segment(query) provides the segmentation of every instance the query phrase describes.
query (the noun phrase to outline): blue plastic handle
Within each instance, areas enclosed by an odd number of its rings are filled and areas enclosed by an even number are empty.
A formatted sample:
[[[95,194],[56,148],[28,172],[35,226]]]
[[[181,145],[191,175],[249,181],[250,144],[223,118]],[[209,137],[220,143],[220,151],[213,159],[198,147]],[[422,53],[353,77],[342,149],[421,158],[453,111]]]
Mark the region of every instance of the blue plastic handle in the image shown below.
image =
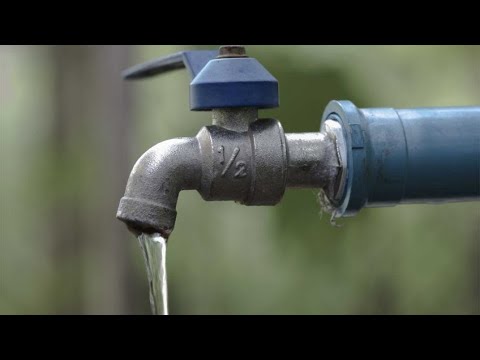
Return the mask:
[[[128,80],[143,79],[181,68],[188,68],[192,79],[190,86],[190,109],[197,111],[206,111],[218,108],[252,107],[257,108],[273,108],[279,106],[278,82],[256,59],[249,57],[240,57],[218,58],[219,51],[184,51],[144,63],[130,68],[123,72],[123,77]]]

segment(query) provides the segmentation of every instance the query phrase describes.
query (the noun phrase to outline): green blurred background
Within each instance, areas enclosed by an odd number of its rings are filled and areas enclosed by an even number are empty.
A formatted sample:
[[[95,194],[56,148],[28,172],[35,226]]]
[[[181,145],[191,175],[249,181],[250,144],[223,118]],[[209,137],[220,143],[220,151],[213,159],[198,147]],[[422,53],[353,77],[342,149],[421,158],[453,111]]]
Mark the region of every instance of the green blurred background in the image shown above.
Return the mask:
[[[188,111],[188,73],[180,71],[142,82],[124,83],[119,76],[122,69],[134,64],[181,50],[213,46],[1,46],[0,51],[0,197],[0,314],[149,314],[148,288],[142,256],[136,240],[114,216],[133,162],[153,144],[173,137],[192,136],[210,121],[209,114]],[[344,227],[331,227],[327,214],[323,218],[313,190],[288,190],[277,207],[245,207],[229,202],[204,202],[196,192],[181,192],[176,229],[170,239],[168,254],[169,303],[171,314],[480,314],[480,203],[405,206],[362,210],[357,217],[339,221]],[[360,107],[418,107],[480,104],[480,46],[248,46],[247,52],[258,59],[280,82],[281,108],[260,113],[280,119],[287,133],[317,131],[324,108],[330,100],[350,100]]]

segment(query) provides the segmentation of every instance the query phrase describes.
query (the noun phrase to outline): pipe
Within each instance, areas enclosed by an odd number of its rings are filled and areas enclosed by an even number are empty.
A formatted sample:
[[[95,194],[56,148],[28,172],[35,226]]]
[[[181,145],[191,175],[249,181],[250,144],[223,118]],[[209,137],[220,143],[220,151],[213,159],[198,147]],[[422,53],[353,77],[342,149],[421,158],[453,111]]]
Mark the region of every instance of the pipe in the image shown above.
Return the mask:
[[[350,101],[332,101],[325,110],[323,119],[337,121],[342,127],[345,140],[347,157],[343,159],[347,174],[342,197],[337,201],[327,196],[334,213],[334,217],[353,216],[363,207],[393,206],[397,204],[418,203],[431,203],[478,200],[480,196],[480,107],[459,107],[400,109],[385,108],[359,109]]]
[[[117,218],[125,222],[131,231],[137,234],[141,232],[153,233],[158,232],[168,237],[174,227],[177,212],[176,208],[179,192],[183,190],[199,189],[202,171],[201,165],[199,144],[197,138],[178,138],[161,142],[150,149],[140,157],[134,166],[128,180],[124,197],[121,199],[117,213]]]
[[[295,133],[285,134],[287,146],[288,162],[287,186],[294,188],[322,188],[330,183],[337,176],[340,165],[336,152],[335,138],[326,132],[318,132],[314,133]]]

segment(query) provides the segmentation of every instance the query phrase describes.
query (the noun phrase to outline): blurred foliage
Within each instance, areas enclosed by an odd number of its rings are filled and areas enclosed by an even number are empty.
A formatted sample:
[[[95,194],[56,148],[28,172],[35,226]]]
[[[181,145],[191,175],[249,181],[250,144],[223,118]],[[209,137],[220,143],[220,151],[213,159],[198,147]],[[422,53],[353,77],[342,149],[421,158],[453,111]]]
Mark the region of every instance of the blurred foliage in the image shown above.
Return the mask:
[[[0,47],[0,197],[0,313],[149,313],[146,277],[141,254],[135,240],[114,217],[131,166],[143,152],[156,143],[173,137],[191,136],[210,121],[209,114],[188,111],[188,74],[180,71],[139,83],[122,83],[108,61],[101,60],[111,47],[81,47],[73,58],[78,66],[78,74],[58,70],[59,56],[70,53],[54,47]],[[480,313],[480,203],[421,205],[362,210],[358,217],[340,220],[341,227],[331,227],[326,214],[322,218],[314,190],[288,190],[277,207],[244,207],[229,202],[207,203],[195,192],[184,192],[180,195],[176,229],[169,242],[168,263],[170,311],[174,314],[327,314]],[[251,46],[246,49],[277,77],[280,84],[281,108],[261,112],[262,116],[279,118],[287,132],[317,131],[324,107],[331,99],[350,100],[360,107],[418,107],[422,106],[480,105],[480,46]],[[121,97],[108,98],[110,90],[124,88],[131,100],[128,123],[121,124],[127,137],[121,140],[105,104],[124,104]],[[129,46],[128,66],[189,47],[169,46]],[[128,155],[115,162],[116,146]],[[63,144],[58,129],[69,132],[68,142]],[[57,112],[61,97],[63,112]]]

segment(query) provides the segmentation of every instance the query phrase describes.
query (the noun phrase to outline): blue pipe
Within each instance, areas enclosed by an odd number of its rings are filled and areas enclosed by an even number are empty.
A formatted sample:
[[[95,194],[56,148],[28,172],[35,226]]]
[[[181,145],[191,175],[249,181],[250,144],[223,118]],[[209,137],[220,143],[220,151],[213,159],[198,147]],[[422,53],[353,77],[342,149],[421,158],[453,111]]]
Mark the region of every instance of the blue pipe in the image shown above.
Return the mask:
[[[353,216],[364,207],[393,206],[397,204],[450,202],[480,200],[480,106],[406,109],[381,108],[369,109],[360,109],[348,101],[331,101],[325,111],[322,120],[333,119],[341,124],[346,145],[347,168],[346,179],[340,200],[334,203],[334,217]]]

